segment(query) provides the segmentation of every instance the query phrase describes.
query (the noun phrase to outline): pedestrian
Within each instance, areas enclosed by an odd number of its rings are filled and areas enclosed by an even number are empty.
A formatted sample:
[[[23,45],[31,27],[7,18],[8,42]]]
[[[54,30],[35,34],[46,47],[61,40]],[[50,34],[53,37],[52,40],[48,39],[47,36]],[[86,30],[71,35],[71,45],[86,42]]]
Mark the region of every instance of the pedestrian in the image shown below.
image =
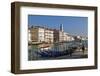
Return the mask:
[[[82,51],[84,55],[85,48],[84,44],[82,47]]]
[[[72,56],[73,51],[72,47],[69,52],[70,56]]]

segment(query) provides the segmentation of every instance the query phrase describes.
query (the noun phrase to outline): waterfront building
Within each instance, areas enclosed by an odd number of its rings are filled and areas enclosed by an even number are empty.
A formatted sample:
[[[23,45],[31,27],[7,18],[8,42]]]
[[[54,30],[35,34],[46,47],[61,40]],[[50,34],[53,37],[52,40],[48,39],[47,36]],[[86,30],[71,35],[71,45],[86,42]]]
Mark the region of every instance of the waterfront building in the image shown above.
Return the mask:
[[[63,23],[62,25],[61,23],[60,28],[59,30],[55,29],[54,30],[54,42],[60,42],[69,41],[73,41],[74,39],[74,37],[65,32],[64,33],[63,27]]]
[[[84,40],[88,40],[88,37],[83,37],[80,39]]]
[[[43,42],[45,39],[45,34],[44,36],[45,29],[40,27],[38,29],[38,42]]]
[[[45,40],[44,41],[48,43],[53,43],[54,39],[54,33],[53,35],[54,31],[51,29],[45,28],[44,36]]]
[[[63,42],[64,40],[64,32],[59,30],[54,29],[54,42]]]
[[[59,36],[59,42],[63,42],[64,40],[64,33],[63,28],[63,24],[60,24]]]
[[[63,32],[63,39],[64,41],[68,41],[67,37],[68,37],[67,33],[65,32]]]
[[[31,32],[29,28],[28,31],[28,41],[31,42],[32,41],[31,36]]]
[[[73,41],[74,39],[74,37],[65,32],[64,33],[63,27],[63,23],[62,25],[61,23],[60,28],[59,30],[55,29],[46,28],[46,27],[37,26],[33,26],[30,28],[29,29],[29,41],[34,42],[44,42],[48,43],[59,42],[69,41]]]
[[[63,31],[59,31],[59,42],[63,42],[64,40],[64,32]]]
[[[30,38],[32,42],[45,42],[52,43],[54,38],[53,39],[54,35],[53,37],[53,31],[54,30],[43,27],[37,26],[33,26],[35,27],[31,27],[30,30],[31,37]]]
[[[81,36],[77,36],[78,40],[79,39],[83,38]]]
[[[67,41],[74,41],[75,39],[73,38],[75,37],[67,33]]]
[[[55,29],[53,30],[54,32],[54,42],[59,42],[59,30]]]
[[[68,41],[73,41],[74,39],[74,37],[66,32],[64,32],[63,25],[64,24],[60,24],[59,37],[59,42]]]
[[[88,37],[84,36],[76,36],[77,39],[84,40],[88,40]]]
[[[31,38],[32,42],[43,42],[45,40],[44,37],[44,28],[40,27],[32,27],[30,28]]]
[[[60,42],[69,41],[73,41],[74,39],[74,37],[65,32],[58,30],[54,29],[54,42]]]

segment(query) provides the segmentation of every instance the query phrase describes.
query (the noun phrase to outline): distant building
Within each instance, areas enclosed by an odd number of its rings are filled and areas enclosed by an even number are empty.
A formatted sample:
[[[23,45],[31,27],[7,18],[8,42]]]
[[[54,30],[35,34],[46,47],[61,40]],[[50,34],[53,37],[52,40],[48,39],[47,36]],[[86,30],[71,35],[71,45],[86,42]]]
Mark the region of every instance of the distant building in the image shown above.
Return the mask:
[[[59,42],[59,30],[55,29],[54,30],[54,42]]]
[[[65,32],[64,32],[63,28],[63,24],[60,25],[60,30],[58,30],[54,29],[54,42],[58,42],[69,41],[73,41],[74,39],[74,37]]]
[[[31,40],[33,42],[40,42],[44,41],[44,28],[38,27],[32,27],[30,28]]]
[[[79,39],[83,38],[81,36],[77,36],[78,40]]]
[[[45,28],[47,27],[36,26],[32,26],[32,27],[28,29],[29,37],[29,42],[44,42],[49,43],[58,42],[71,41],[75,40],[75,38],[71,35],[67,34],[69,33],[64,32],[63,27],[63,23],[62,25],[61,23],[60,28],[59,30],[55,29]]]
[[[37,26],[33,26],[35,27],[31,27],[30,30],[31,37],[30,38],[32,42],[45,42],[52,43],[53,41],[53,36],[54,38],[53,34],[53,30],[43,27]]]
[[[48,43],[53,43],[54,39],[54,33],[53,35],[54,31],[51,29],[45,28],[45,30],[44,34],[45,40],[44,41]]]
[[[80,39],[84,40],[88,40],[88,37],[83,37]]]
[[[63,24],[60,24],[60,26],[59,30],[55,29],[54,30],[54,42],[60,42],[64,41],[64,35],[63,28]]]
[[[45,29],[40,27],[38,29],[38,42],[42,42],[45,41],[45,37],[44,32],[45,34]]]
[[[28,30],[28,41],[31,42],[32,41],[31,37],[31,33],[29,29]]]
[[[69,41],[73,41],[74,39],[74,37],[65,32],[60,31],[58,30],[54,30],[54,42],[58,42]]]
[[[64,40],[64,32],[63,31],[59,31],[59,42],[63,42]]]
[[[67,35],[67,41],[74,41],[75,40],[73,36],[68,34]]]
[[[82,40],[82,36],[76,36],[74,37],[75,41],[81,41]]]

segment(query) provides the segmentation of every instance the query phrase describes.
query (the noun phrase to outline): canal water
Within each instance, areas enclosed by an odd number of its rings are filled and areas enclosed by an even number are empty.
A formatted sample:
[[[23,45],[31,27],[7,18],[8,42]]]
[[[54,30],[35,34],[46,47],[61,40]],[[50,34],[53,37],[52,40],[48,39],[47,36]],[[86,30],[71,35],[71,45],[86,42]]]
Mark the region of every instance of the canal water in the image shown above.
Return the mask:
[[[84,45],[85,48],[88,48],[88,41],[86,40],[84,40],[80,42],[78,41],[73,41],[67,42],[63,42],[51,44],[48,45],[50,46],[42,47],[38,46],[41,44],[37,45],[33,44],[35,45],[29,45],[28,48],[28,58],[29,62],[31,60],[42,60],[55,59],[57,57],[63,56],[65,55],[69,55],[69,54],[74,52],[70,52],[72,51],[68,49],[75,47],[73,48],[78,47],[82,47]],[[73,51],[75,51],[74,49]]]

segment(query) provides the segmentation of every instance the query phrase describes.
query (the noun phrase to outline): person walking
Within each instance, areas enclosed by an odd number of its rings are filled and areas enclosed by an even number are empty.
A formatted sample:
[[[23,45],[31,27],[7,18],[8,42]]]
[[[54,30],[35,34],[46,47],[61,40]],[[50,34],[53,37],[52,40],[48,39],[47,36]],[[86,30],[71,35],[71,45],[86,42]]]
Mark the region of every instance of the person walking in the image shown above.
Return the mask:
[[[82,49],[83,55],[85,51],[85,46],[83,44]]]
[[[69,55],[72,56],[73,50],[71,47],[69,50]]]

